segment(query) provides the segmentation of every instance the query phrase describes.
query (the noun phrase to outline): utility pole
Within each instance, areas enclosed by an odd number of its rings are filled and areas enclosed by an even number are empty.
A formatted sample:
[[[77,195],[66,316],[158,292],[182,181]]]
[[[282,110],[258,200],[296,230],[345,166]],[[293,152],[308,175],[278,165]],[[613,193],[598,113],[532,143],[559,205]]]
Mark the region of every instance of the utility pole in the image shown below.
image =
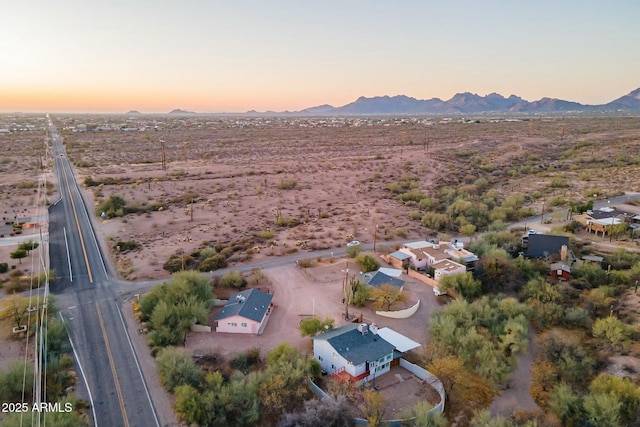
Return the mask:
[[[189,142],[185,141],[183,143],[184,150],[185,162],[188,163],[188,143]]]
[[[378,224],[376,224],[374,230],[374,236],[373,251],[375,254],[376,250],[377,234],[378,227]]]
[[[349,271],[348,266],[348,260],[345,264],[345,270],[342,271],[346,274],[345,275],[343,289],[343,297],[345,305],[345,319],[349,320],[349,316],[348,307],[351,301],[351,289],[347,287],[349,286],[348,279],[348,275]]]
[[[165,140],[163,139],[160,140],[161,144],[161,157],[162,169],[166,171],[166,166],[165,147]]]
[[[542,208],[541,219],[540,223],[543,224],[544,218],[545,201],[543,199]]]

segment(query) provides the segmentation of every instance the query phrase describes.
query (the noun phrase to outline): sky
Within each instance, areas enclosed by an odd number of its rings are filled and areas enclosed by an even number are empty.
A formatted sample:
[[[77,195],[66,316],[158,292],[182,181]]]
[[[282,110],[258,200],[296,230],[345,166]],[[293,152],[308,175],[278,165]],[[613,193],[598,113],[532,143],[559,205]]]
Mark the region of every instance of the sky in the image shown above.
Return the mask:
[[[324,104],[342,106],[362,96],[405,95],[420,99],[437,97],[446,100],[459,92],[511,94],[533,101],[547,96],[589,104],[606,103],[640,87],[640,1],[546,0],[527,1],[499,0],[414,1],[348,0],[313,1],[299,0],[23,0],[3,3],[0,27],[0,112],[126,112],[133,109],[144,113],[167,112],[177,108],[200,112],[293,111]]]

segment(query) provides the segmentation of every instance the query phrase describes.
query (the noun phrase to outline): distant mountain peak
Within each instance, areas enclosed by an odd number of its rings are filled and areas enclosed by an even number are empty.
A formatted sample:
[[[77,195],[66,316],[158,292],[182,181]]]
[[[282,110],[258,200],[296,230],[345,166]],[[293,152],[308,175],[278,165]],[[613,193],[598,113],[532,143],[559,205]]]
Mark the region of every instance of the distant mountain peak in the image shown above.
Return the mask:
[[[189,115],[196,114],[195,112],[179,109],[175,109],[171,111],[167,114],[174,115]]]

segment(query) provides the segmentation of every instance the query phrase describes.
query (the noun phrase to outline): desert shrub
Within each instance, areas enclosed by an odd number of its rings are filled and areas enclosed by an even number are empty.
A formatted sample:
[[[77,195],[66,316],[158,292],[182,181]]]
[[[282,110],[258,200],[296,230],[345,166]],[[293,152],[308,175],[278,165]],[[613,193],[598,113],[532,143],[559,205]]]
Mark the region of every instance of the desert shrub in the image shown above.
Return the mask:
[[[563,322],[568,327],[574,327],[583,328],[587,329],[591,327],[592,320],[587,310],[579,307],[570,307],[565,310]]]
[[[561,176],[556,176],[552,178],[550,185],[551,188],[564,188],[568,187],[567,179]]]
[[[140,248],[141,246],[139,243],[133,240],[128,240],[130,241],[119,241],[112,247],[115,249],[123,252],[136,250]]]
[[[216,249],[212,247],[206,247],[202,249],[201,249],[198,255],[199,260],[204,260],[217,254],[218,253]]]
[[[106,218],[122,217],[127,213],[126,209],[127,203],[121,196],[113,195],[99,205],[96,211],[99,216],[104,212]]]
[[[257,233],[257,237],[261,238],[259,239],[267,240],[271,239],[275,236],[275,232],[271,229],[265,229],[267,230],[262,230]]]
[[[606,265],[610,265],[613,270],[619,270],[630,269],[638,262],[639,258],[638,254],[633,252],[628,251],[624,248],[620,248],[605,257],[604,264]]]
[[[416,221],[420,221],[422,216],[423,215],[419,212],[421,211],[411,211],[409,214],[409,219]]]
[[[355,258],[357,255],[361,253],[363,249],[361,245],[359,244],[357,245],[347,246],[346,251],[347,256],[351,258]]]
[[[226,267],[228,264],[226,258],[221,254],[217,254],[212,256],[211,256],[202,261],[198,267],[198,271],[206,272],[215,270]]]
[[[428,212],[421,218],[421,224],[425,227],[429,228],[433,230],[440,231],[444,230],[447,226],[449,222],[449,217],[445,214],[438,213],[434,212]]]
[[[163,269],[171,273],[175,273],[180,271],[185,270],[193,269],[195,265],[195,261],[191,255],[185,254],[173,254],[163,265]]]
[[[363,272],[369,272],[378,270],[380,267],[380,262],[376,259],[374,255],[370,254],[361,253],[355,257],[355,261],[363,270]]]
[[[244,277],[240,271],[231,271],[222,276],[219,281],[219,285],[223,287],[239,289],[243,288],[247,285],[247,281]]]
[[[317,264],[317,260],[313,258],[306,258],[298,261],[297,263],[300,268],[309,268],[313,267]]]
[[[283,215],[279,212],[278,212],[276,216],[275,223],[277,226],[284,227],[293,227],[297,226],[301,222],[296,218],[290,217]]]
[[[92,176],[86,176],[84,179],[84,184],[86,187],[90,187],[97,186],[100,184],[99,182],[94,180]]]
[[[404,193],[399,194],[398,198],[405,203],[411,201],[418,203],[419,202],[423,199],[427,197],[424,193],[417,189],[413,189],[409,191]]]
[[[193,361],[192,357],[182,350],[172,347],[167,347],[159,352],[156,360],[158,367],[158,372],[162,383],[168,391],[172,391],[178,386],[187,384],[194,386],[199,383],[203,375],[201,368]]]
[[[298,182],[296,178],[292,177],[288,177],[290,178],[283,178],[279,181],[278,186],[279,189],[287,189],[285,190],[293,189],[297,186]]]
[[[562,206],[566,204],[568,202],[567,201],[564,197],[560,196],[554,196],[548,202],[550,206]]]
[[[8,263],[4,262],[5,263],[0,263],[0,273],[5,273],[7,272],[9,268],[8,267]]]

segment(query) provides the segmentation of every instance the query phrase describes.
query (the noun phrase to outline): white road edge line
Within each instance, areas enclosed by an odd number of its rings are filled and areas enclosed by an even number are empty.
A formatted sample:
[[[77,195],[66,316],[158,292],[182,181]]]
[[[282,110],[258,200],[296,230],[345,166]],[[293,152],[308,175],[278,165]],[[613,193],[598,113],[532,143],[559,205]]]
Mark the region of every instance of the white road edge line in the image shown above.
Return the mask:
[[[104,258],[96,237],[93,226],[93,223],[90,217],[85,203],[84,204],[84,199],[78,188],[79,195],[82,202],[82,210],[90,226],[89,227],[94,244],[97,250],[100,255],[100,260],[105,276],[108,280],[109,278],[104,261]],[[71,173],[75,181],[75,177],[71,169]]]
[[[120,309],[116,301],[115,304],[116,308],[128,342],[133,355],[135,363],[147,396],[157,427],[161,427],[157,416],[155,407],[152,401],[147,385],[139,363],[137,355],[133,347],[132,342],[130,337]]]
[[[61,312],[58,312],[59,316],[62,321],[64,326],[76,360],[78,364],[79,368],[89,396],[89,400],[91,405],[91,409],[94,423],[94,427],[98,427],[97,418],[95,411],[95,408],[90,388],[79,357],[72,339],[63,316]]]
[[[73,282],[73,277],[71,264],[70,260],[70,256],[68,242],[67,238],[66,229],[67,228],[63,227],[65,242],[67,254],[69,271],[70,275],[70,281]]]

